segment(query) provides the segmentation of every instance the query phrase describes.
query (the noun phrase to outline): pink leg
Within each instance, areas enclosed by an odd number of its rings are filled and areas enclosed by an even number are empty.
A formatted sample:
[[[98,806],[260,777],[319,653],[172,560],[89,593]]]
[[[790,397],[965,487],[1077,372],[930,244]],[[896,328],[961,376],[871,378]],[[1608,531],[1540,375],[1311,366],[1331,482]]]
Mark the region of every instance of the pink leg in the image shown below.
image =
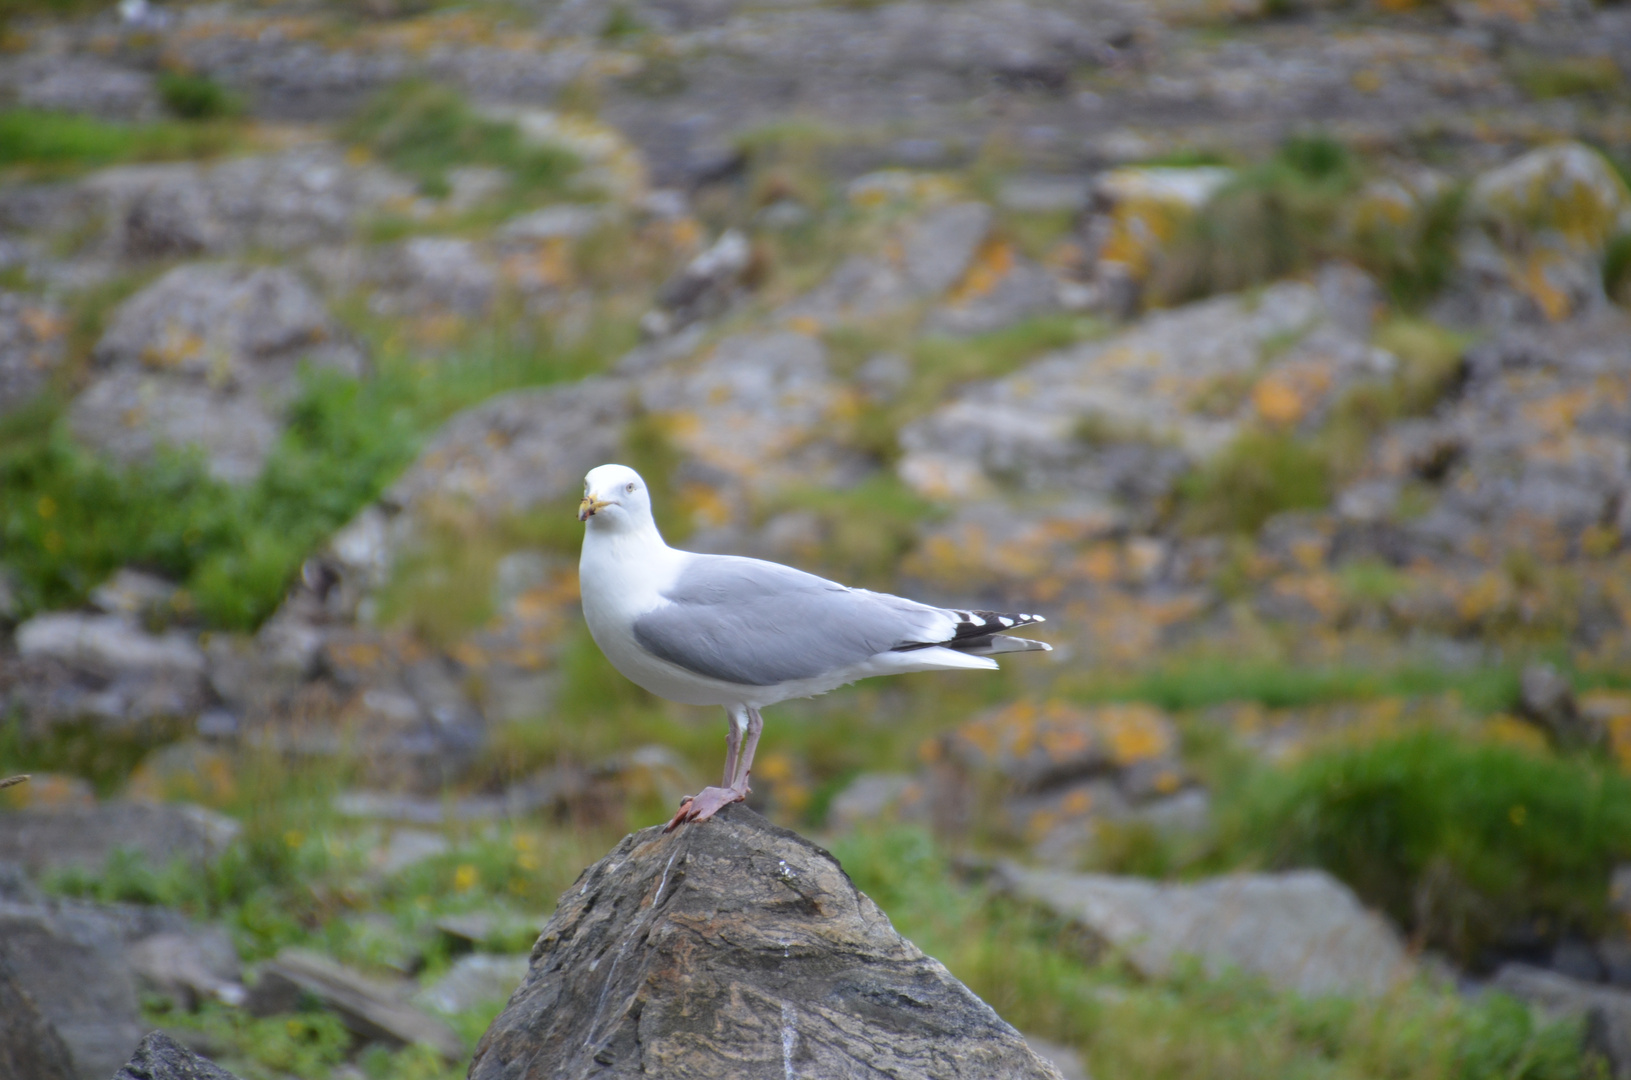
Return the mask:
[[[763,725],[762,718],[757,709],[746,709],[747,725],[744,739],[736,727],[736,713],[732,713],[732,739],[728,739],[727,779],[728,787],[708,787],[695,796],[684,799],[675,815],[665,828],[665,832],[672,831],[681,824],[692,821],[706,821],[726,805],[745,800],[749,792],[748,779],[752,761]],[[741,738],[740,757],[734,741]]]

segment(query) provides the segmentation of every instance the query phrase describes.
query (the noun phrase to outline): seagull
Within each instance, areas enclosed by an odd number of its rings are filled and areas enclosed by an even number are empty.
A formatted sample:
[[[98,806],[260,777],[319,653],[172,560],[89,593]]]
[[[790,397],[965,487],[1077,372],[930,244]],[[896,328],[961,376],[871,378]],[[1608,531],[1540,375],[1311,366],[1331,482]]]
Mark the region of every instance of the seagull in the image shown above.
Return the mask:
[[[620,464],[605,464],[588,472],[577,517],[586,525],[580,561],[580,591],[585,620],[596,643],[619,672],[651,693],[683,704],[723,706],[729,718],[724,784],[685,798],[665,831],[690,821],[704,822],[725,806],[747,798],[752,762],[763,726],[760,709],[786,700],[818,695],[866,677],[929,670],[997,669],[994,654],[1052,649],[1044,641],[998,636],[1045,620],[1039,615],[938,608],[892,595],[848,587],[790,567],[758,559],[687,552],[667,545],[653,519],[649,488],[636,471]]]

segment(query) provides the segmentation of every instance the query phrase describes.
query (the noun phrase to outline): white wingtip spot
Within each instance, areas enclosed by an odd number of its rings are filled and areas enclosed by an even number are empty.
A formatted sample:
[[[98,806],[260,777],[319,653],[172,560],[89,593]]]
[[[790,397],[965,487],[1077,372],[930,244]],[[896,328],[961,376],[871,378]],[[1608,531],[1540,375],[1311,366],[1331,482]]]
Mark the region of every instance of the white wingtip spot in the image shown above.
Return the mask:
[[[1007,617],[999,617],[998,622],[1004,627],[1010,627],[1014,625],[1015,620]]]

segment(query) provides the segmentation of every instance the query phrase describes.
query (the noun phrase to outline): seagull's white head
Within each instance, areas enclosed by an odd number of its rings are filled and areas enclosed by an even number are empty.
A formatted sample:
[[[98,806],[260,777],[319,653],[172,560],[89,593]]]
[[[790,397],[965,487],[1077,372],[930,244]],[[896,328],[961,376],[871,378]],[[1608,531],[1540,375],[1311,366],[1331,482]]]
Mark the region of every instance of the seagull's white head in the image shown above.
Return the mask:
[[[620,464],[607,464],[595,468],[586,475],[583,496],[578,513],[579,520],[595,528],[625,529],[642,525],[653,526],[653,519],[649,491],[645,482],[634,470]]]

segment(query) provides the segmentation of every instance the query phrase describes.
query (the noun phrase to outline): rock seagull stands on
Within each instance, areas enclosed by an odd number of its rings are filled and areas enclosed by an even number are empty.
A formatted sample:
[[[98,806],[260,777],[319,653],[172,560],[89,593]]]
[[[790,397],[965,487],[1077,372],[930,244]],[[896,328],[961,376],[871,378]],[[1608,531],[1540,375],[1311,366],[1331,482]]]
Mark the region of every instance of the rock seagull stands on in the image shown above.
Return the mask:
[[[1036,615],[940,609],[886,594],[854,589],[775,563],[748,558],[690,553],[669,547],[654,524],[648,487],[634,470],[609,463],[588,472],[578,518],[587,524],[580,562],[580,587],[585,618],[596,643],[621,673],[650,692],[686,704],[724,706],[730,719],[723,787],[710,787],[684,800],[668,827],[707,819],[724,806],[746,799],[753,756],[763,725],[761,708],[789,699],[817,695],[869,676],[928,670],[995,669],[994,654],[1051,649],[1045,642],[996,636],[1044,620]]]

